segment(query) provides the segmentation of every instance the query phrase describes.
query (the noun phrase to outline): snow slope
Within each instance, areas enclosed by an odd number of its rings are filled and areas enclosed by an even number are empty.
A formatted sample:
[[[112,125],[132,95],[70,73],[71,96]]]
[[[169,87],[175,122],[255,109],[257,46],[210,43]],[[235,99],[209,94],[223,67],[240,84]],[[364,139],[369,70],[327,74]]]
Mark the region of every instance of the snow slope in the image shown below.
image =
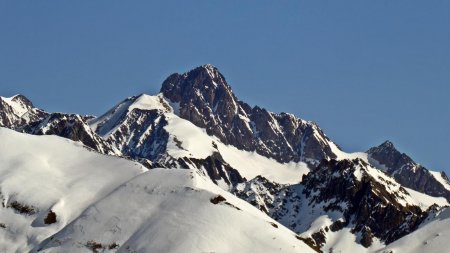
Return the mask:
[[[131,180],[117,189],[108,196],[86,210],[78,219],[41,245],[45,252],[85,252],[88,245],[93,242],[107,249],[112,245],[116,246],[119,252],[284,252],[313,252],[309,247],[295,237],[294,233],[279,224],[245,202],[222,190],[192,170],[176,169],[169,170],[161,169],[153,169]],[[210,201],[220,195],[227,199],[215,204]],[[126,202],[117,201],[126,199]]]
[[[449,238],[450,234],[450,209],[448,208],[443,211],[435,218],[424,224],[417,230],[406,236],[392,243],[382,250],[378,251],[380,253],[401,253],[405,252],[412,253],[420,253],[424,252],[431,253],[438,253],[447,252],[450,247],[450,242]]]
[[[441,206],[445,206],[449,204],[445,198],[441,197],[435,197],[427,195],[405,187],[398,183],[391,177],[382,172],[371,165],[368,165],[364,170],[365,173],[367,173],[374,178],[380,180],[385,183],[385,187],[388,192],[395,194],[397,201],[404,206],[408,205],[412,206],[413,205],[418,206],[424,211],[434,204],[437,204]],[[403,192],[399,189],[402,188],[406,190],[406,192]],[[362,168],[358,168],[355,172],[357,171],[361,171]]]
[[[445,188],[446,189],[450,191],[450,185],[448,181],[448,180],[443,178],[441,172],[433,171],[429,171],[438,182],[442,184]]]
[[[1,97],[0,95],[0,100],[3,100],[6,104],[10,106],[14,114],[15,114],[20,117],[24,115],[29,110],[29,106],[25,104],[22,100],[18,99],[17,98],[21,95],[14,95],[16,96],[8,97]]]
[[[136,109],[141,110],[161,110],[165,112],[173,112],[173,109],[169,105],[167,101],[163,99],[162,95],[151,96],[144,94],[140,94],[142,95],[130,97],[121,102],[100,117],[92,119],[88,122],[91,128],[105,139],[121,126],[122,121],[127,114]]]
[[[23,134],[4,128],[0,128],[0,191],[2,195],[0,199],[5,207],[0,207],[0,222],[5,227],[0,229],[0,252],[25,252],[75,219],[88,206],[104,197],[113,189],[144,171],[144,169],[140,164],[116,157],[104,156],[89,150],[78,143],[57,136],[36,136]],[[50,210],[56,213],[57,220],[56,224],[46,225],[43,221]],[[18,204],[34,209],[33,214],[21,213],[12,208]]]
[[[120,158],[102,155],[86,148],[79,143],[55,136],[36,136],[19,133],[0,127],[0,189],[1,193],[0,220],[0,252],[34,252],[45,249],[41,252],[243,252],[314,252],[305,244],[296,238],[295,234],[242,200],[223,190],[193,170],[170,170],[156,169],[148,171],[139,164]],[[56,223],[48,222],[49,213],[56,213]],[[212,201],[219,195],[223,196],[226,200]]]

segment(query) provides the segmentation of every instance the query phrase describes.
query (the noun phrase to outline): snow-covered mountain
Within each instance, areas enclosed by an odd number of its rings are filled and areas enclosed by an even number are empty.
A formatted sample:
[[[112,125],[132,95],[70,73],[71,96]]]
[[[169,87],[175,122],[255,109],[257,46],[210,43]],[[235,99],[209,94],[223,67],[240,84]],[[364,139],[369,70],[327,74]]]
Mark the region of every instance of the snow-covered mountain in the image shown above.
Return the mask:
[[[314,164],[318,164],[322,159],[335,158],[330,146],[330,141],[316,124],[297,118],[291,114],[286,113],[276,114],[258,106],[252,107],[246,103],[238,100],[223,76],[213,65],[204,65],[183,74],[174,74],[170,76],[162,83],[161,94],[175,104],[176,112],[180,117],[188,120],[197,126],[206,129],[208,134],[216,136],[225,144],[230,144],[240,149],[256,152],[267,157],[273,158],[280,162],[302,161]]]
[[[396,181],[405,186],[432,196],[444,197],[450,201],[450,186],[447,175],[443,172],[439,172],[431,171],[427,169],[413,160],[407,155],[398,151],[392,142],[387,141],[382,144],[367,151],[370,162],[396,179]]]
[[[29,100],[20,95],[10,98],[0,98],[0,125],[22,133],[0,128],[1,146],[0,190],[4,205],[0,215],[0,238],[4,238],[6,251],[81,252],[264,252],[381,252],[395,246],[394,252],[402,252],[403,239],[411,235],[425,238],[424,228],[441,218],[449,204],[450,185],[444,173],[430,171],[400,152],[388,141],[365,152],[346,153],[328,138],[317,124],[286,113],[274,113],[257,106],[252,107],[237,98],[221,73],[213,65],[204,65],[182,74],[173,74],[164,81],[159,94],[128,97],[99,117],[47,112],[35,108]],[[19,186],[31,178],[38,178],[24,190]],[[93,186],[100,177],[102,184]]]
[[[258,177],[248,182],[237,185],[233,192],[283,224],[325,251],[332,250],[341,250],[345,252],[354,252],[355,246],[355,241],[360,245],[358,251],[374,251],[412,231],[438,206],[449,205],[445,198],[435,198],[401,186],[392,178],[373,167],[363,160],[357,158],[353,160],[338,160],[323,161],[319,166],[304,177],[300,184],[282,185],[274,183],[262,177]],[[344,237],[354,244],[347,245],[336,239]]]
[[[125,155],[138,160],[144,160],[153,167],[178,168],[196,168],[210,177],[216,183],[226,188],[237,183],[244,182],[244,178],[250,179],[259,175],[263,175],[282,183],[289,183],[300,182],[302,175],[309,171],[308,164],[301,162],[279,163],[275,159],[269,158],[252,151],[241,150],[234,146],[225,144],[217,137],[208,135],[206,131],[198,127],[188,120],[181,118],[175,113],[176,107],[161,94],[155,96],[143,95],[127,98],[103,115],[89,121],[92,129],[104,139],[115,146]]]
[[[34,136],[15,132],[4,128],[0,128],[0,183],[2,207],[0,207],[0,252],[211,252],[314,252],[292,232],[244,201],[221,189],[196,171],[191,169],[177,170],[154,169],[149,171],[138,163],[121,158],[102,155],[77,143],[59,137],[49,136]]]
[[[38,120],[46,116],[48,114],[40,109],[34,107],[32,103],[29,99],[22,95],[16,95],[12,97],[0,97],[0,127],[17,128],[28,123]]]
[[[83,210],[106,196],[112,191],[129,180],[146,171],[141,164],[120,158],[105,156],[86,148],[81,144],[56,136],[36,136],[20,133],[4,128],[0,128],[0,188],[2,204],[0,208],[0,252],[27,252],[36,247],[43,241],[66,226],[82,214]]]

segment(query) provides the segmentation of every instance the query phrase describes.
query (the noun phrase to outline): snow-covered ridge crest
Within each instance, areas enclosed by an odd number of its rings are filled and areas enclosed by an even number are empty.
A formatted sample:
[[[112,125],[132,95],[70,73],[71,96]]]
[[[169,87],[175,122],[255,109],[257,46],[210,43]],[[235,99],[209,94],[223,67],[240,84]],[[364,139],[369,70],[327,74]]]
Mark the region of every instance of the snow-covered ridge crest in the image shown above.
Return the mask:
[[[29,99],[22,95],[17,95],[10,97],[0,97],[0,126],[7,127],[13,129],[17,129],[31,122],[38,120],[47,115],[45,111],[34,107],[32,103]]]
[[[25,96],[18,94],[11,97],[1,97],[0,95],[0,100],[2,100],[6,103],[12,108],[14,113],[18,116],[21,117],[26,113],[32,108],[34,107],[30,100],[28,100]]]
[[[141,95],[129,97],[115,106],[103,115],[97,118],[92,119],[88,122],[92,129],[100,135],[106,139],[114,130],[114,126],[120,125],[120,122],[126,115],[134,110],[142,110],[147,111],[158,110],[164,112],[174,112],[174,110],[171,106],[169,101],[166,100],[162,94],[160,94],[153,96],[145,94],[139,94]]]

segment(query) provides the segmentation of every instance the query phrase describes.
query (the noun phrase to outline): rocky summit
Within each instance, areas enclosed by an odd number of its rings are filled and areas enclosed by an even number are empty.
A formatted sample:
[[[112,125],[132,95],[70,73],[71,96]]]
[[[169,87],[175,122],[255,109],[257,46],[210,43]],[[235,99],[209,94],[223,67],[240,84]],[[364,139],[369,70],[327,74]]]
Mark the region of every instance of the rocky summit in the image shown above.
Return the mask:
[[[275,113],[258,106],[252,106],[238,99],[224,77],[215,66],[207,64],[181,74],[172,74],[162,84],[159,94],[151,95],[143,94],[127,97],[102,115],[94,116],[48,112],[38,108],[25,96],[0,97],[0,234],[0,252],[147,252],[151,249],[156,252],[374,252],[395,253],[436,251],[438,244],[450,246],[443,238],[450,232],[446,225],[449,220],[450,183],[445,173],[429,170],[398,150],[390,140],[365,152],[348,153],[340,149],[314,122],[305,120],[288,113]]]
[[[265,156],[273,158],[280,162],[301,161],[316,164],[323,159],[335,158],[330,146],[330,141],[318,126],[312,122],[306,121],[287,113],[276,114],[258,106],[253,107],[237,99],[222,74],[213,65],[204,65],[183,74],[172,74],[162,84],[161,93],[173,103],[176,103],[179,116],[190,121],[197,126],[206,129],[207,133],[218,137],[223,143],[232,145],[244,150],[253,151]]]
[[[434,173],[414,161],[407,155],[398,151],[390,141],[386,141],[380,145],[372,148],[367,151],[370,161],[388,174],[395,178],[395,180],[405,186],[420,192],[426,193],[431,196],[440,197],[444,197],[450,201],[450,193],[449,195],[450,184],[448,184],[448,178],[445,172]]]

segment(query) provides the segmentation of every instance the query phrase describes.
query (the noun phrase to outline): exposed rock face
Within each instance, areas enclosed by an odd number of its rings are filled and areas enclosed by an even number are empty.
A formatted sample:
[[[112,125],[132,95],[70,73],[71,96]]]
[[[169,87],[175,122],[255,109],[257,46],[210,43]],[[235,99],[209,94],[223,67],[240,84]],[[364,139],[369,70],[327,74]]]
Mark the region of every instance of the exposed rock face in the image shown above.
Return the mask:
[[[221,73],[214,67],[210,65],[205,65],[183,74],[173,74],[164,81],[161,90],[162,94],[172,102],[178,104],[179,109],[176,113],[181,117],[190,121],[196,125],[206,129],[208,134],[216,136],[224,143],[233,145],[241,149],[257,152],[262,155],[275,159],[281,162],[298,161],[303,161],[313,164],[318,164],[321,160],[335,157],[330,147],[330,141],[316,124],[302,120],[290,114],[284,113],[278,114],[270,112],[257,106],[253,107],[237,99]]]
[[[98,118],[90,121],[91,126],[109,143],[118,148],[121,153],[134,159],[143,162],[150,168],[160,167],[169,168],[195,168],[211,178],[212,181],[217,184],[222,180],[227,185],[234,185],[244,181],[239,172],[226,163],[218,152],[214,153],[210,156],[201,159],[189,157],[174,157],[169,154],[167,148],[169,141],[175,142],[179,149],[183,149],[179,140],[174,136],[170,136],[166,129],[172,108],[162,97],[142,95],[128,98],[120,103],[104,115]]]
[[[245,178],[242,177],[239,172],[224,161],[220,153],[216,152],[209,156],[203,159],[187,158],[178,159],[179,164],[181,168],[188,168],[193,167],[198,169],[203,170],[204,174],[208,176],[215,184],[220,184],[219,181],[223,180],[224,184],[227,185],[225,188],[244,182]]]
[[[169,136],[164,128],[167,124],[167,119],[164,113],[168,112],[172,109],[163,100],[159,101],[162,108],[154,107],[142,107],[134,106],[139,100],[150,96],[144,95],[127,98],[103,115],[98,118],[89,121],[90,126],[94,129],[94,131],[109,143],[117,148],[122,154],[137,160],[142,159],[150,160],[152,164],[158,164],[159,160],[165,158],[166,147]]]
[[[447,177],[443,171],[439,176],[443,178],[441,181],[446,182],[447,187],[437,180],[435,176],[427,169],[414,161],[407,155],[398,151],[391,141],[387,141],[379,146],[371,148],[367,152],[371,161],[375,164],[381,165],[380,168],[385,170],[390,175],[394,177],[396,181],[404,186],[429,195],[439,197],[444,197],[448,200],[450,200],[450,192],[449,190],[450,184]]]
[[[92,130],[86,122],[89,117],[85,117],[75,114],[52,113],[41,120],[29,124],[23,127],[21,131],[31,134],[38,135],[55,135],[73,140],[81,142],[85,145],[101,153],[111,155],[120,155],[120,152],[112,145],[108,143],[97,135]]]
[[[272,182],[262,176],[258,176],[253,179],[238,185],[231,191],[238,197],[247,201],[276,220],[280,221],[286,214],[287,208],[285,201],[289,199],[289,201],[293,205],[288,208],[299,211],[300,197],[295,194],[293,188],[288,186]]]
[[[0,126],[5,127],[12,129],[16,129],[28,123],[39,120],[48,114],[42,110],[35,108],[31,101],[23,95],[17,95],[10,98],[0,97]]]
[[[319,165],[318,170],[305,177],[302,183],[304,187],[303,192],[308,200],[310,205],[317,205],[321,203],[328,203],[322,208],[325,210],[337,210],[343,213],[345,222],[351,222],[353,227],[353,232],[361,232],[363,236],[361,243],[363,245],[368,241],[363,234],[371,234],[388,243],[405,235],[416,228],[427,215],[417,206],[410,205],[406,200],[409,195],[403,187],[398,188],[391,182],[379,175],[377,176],[370,173],[368,165],[363,161],[358,159],[351,161],[347,160],[337,161],[333,160],[329,161],[324,161]],[[347,205],[340,205],[343,201]]]
[[[365,247],[369,247],[375,237],[386,243],[391,242],[403,236],[416,229],[421,222],[427,217],[427,213],[411,203],[411,198],[408,192],[391,178],[359,159],[354,160],[330,161],[323,160],[317,168],[305,176],[299,185],[281,185],[273,183],[262,177],[258,177],[248,182],[239,185],[232,190],[237,196],[244,199],[294,231],[300,233],[308,230],[312,222],[322,215],[327,215],[334,218],[332,225],[328,226],[324,225],[320,227],[315,231],[308,231],[311,235],[310,239],[314,240],[316,246],[320,247],[325,244],[328,231],[338,231],[345,227],[351,228],[351,232],[359,235],[359,243]]]

